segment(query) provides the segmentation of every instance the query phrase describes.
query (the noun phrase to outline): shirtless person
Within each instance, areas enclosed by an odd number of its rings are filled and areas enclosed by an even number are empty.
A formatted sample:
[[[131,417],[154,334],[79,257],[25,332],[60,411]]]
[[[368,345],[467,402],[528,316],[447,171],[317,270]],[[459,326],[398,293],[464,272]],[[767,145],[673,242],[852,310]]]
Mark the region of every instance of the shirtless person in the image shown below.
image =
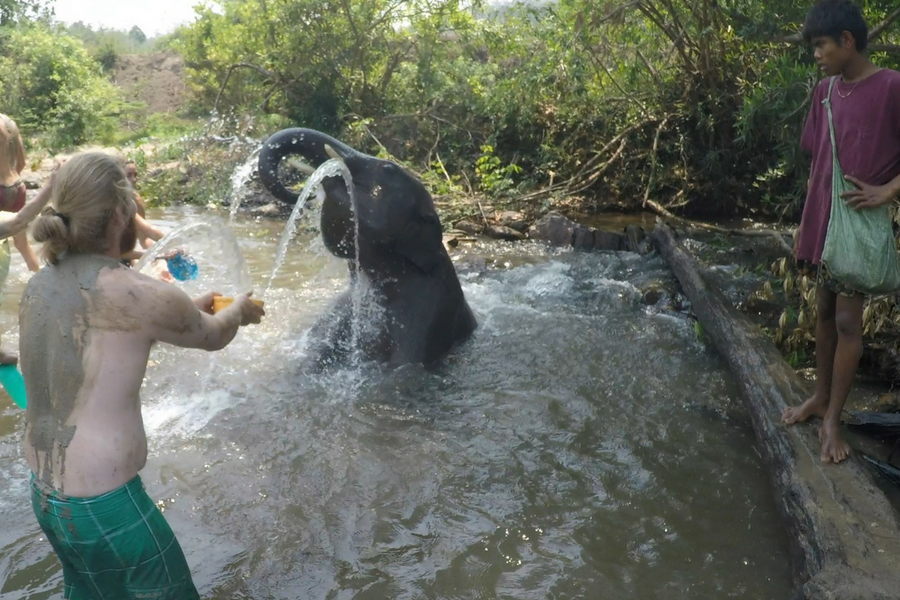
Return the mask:
[[[137,168],[135,162],[130,160],[125,162],[123,168],[126,178],[134,190],[134,196],[137,212],[129,229],[122,239],[122,253],[123,263],[132,266],[144,256],[145,252],[156,242],[164,237],[164,232],[146,220],[146,211],[144,201],[135,189],[137,181]],[[174,278],[164,266],[158,271],[160,280],[168,282],[174,282]],[[166,260],[177,254],[183,253],[181,249],[176,249],[157,257],[157,260]]]
[[[163,236],[163,232],[146,221],[146,209],[145,204],[141,196],[135,190],[134,197],[137,208],[137,235],[141,248],[146,249],[150,248],[155,241],[159,241]],[[137,168],[135,162],[129,160],[124,165],[124,170],[126,177],[133,189],[136,190],[137,178]]]
[[[24,207],[26,199],[26,187],[18,177],[25,166],[24,148],[16,123],[8,116],[0,114],[0,185],[0,211],[17,212]],[[14,245],[22,256],[29,270],[35,273],[40,267],[36,256],[29,244],[24,230],[13,236]]]
[[[0,211],[13,213],[17,213],[25,207],[26,189],[18,174],[25,168],[25,160],[23,144],[16,123],[6,115],[0,114]],[[39,208],[33,205],[28,213],[23,226],[17,228],[8,235],[1,236],[0,247],[0,297],[2,297],[2,288],[10,269],[11,255],[7,238],[11,235],[15,246],[22,256],[31,271],[37,271],[39,267],[37,259],[28,242],[25,226],[37,213],[34,209]],[[0,350],[0,364],[15,364],[18,358],[15,354]],[[44,196],[42,201],[46,202],[48,197]],[[22,223],[23,219],[19,218],[17,222]]]
[[[181,600],[199,598],[180,546],[159,510],[144,490],[138,471],[146,464],[147,444],[142,420],[139,392],[154,341],[211,351],[222,349],[234,338],[240,326],[260,322],[264,311],[249,300],[249,294],[239,295],[231,306],[212,315],[213,292],[192,300],[177,287],[143,275],[120,264],[120,239],[137,208],[119,161],[103,153],[84,153],[71,158],[58,172],[53,183],[52,205],[46,207],[34,226],[33,237],[44,244],[41,257],[48,265],[30,279],[20,301],[20,360],[28,398],[23,452],[33,473],[31,481],[32,507],[41,527],[63,565],[66,599],[96,598]]]

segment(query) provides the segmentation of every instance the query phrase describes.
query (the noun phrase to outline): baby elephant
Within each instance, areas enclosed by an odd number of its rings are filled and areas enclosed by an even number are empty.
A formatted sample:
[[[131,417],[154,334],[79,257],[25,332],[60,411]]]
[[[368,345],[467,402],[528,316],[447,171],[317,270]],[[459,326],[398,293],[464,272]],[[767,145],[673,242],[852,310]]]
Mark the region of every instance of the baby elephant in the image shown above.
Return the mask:
[[[352,177],[356,211],[345,180],[340,177],[329,177],[322,183],[325,193],[321,214],[321,233],[326,247],[334,255],[348,260],[351,272],[350,287],[313,329],[313,338],[317,346],[314,359],[321,367],[358,350],[364,357],[396,365],[418,362],[431,367],[446,356],[454,345],[467,339],[478,325],[464,296],[456,272],[442,241],[442,227],[431,196],[417,178],[395,163],[363,154],[318,131],[300,128],[290,128],[275,133],[264,144],[259,156],[259,172],[262,183],[273,196],[286,203],[295,204],[299,196],[286,188],[278,177],[278,165],[287,156],[298,156],[315,169],[331,157],[343,160]],[[353,332],[354,305],[364,308]]]

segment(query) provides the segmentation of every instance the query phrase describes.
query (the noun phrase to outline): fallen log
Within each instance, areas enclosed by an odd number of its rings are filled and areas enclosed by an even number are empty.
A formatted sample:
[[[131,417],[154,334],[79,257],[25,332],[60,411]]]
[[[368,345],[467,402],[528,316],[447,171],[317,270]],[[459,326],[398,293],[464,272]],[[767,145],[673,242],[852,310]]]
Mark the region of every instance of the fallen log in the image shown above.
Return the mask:
[[[850,411],[845,422],[846,425],[869,435],[878,436],[891,436],[896,437],[900,436],[900,413],[887,413],[863,411]]]
[[[887,478],[895,485],[900,485],[900,469],[889,463],[868,455],[863,455],[864,459]]]
[[[798,404],[807,397],[806,387],[766,335],[744,315],[738,312],[718,289],[707,284],[694,257],[683,248],[667,225],[658,223],[651,240],[679,281],[705,334],[725,360],[739,383],[752,420],[760,452],[770,472],[777,503],[786,523],[792,552],[792,569],[796,586],[793,600],[868,600],[897,598],[900,587],[900,530],[895,512],[883,492],[875,485],[865,464],[855,455],[840,465],[822,464],[815,424],[802,424],[792,427],[781,425],[781,414],[787,404]]]
[[[657,202],[645,200],[643,207],[648,208],[671,223],[679,223],[684,227],[697,232],[708,232],[731,236],[764,237],[769,237],[789,256],[793,256],[793,248],[784,238],[793,239],[794,232],[778,231],[767,229],[728,229],[707,223],[695,221],[676,216]]]

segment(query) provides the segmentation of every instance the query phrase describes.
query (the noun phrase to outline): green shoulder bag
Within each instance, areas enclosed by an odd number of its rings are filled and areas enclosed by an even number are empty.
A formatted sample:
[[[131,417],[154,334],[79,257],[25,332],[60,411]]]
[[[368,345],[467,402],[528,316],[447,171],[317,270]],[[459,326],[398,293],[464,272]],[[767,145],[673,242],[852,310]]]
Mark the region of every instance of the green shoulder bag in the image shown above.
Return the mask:
[[[886,295],[900,290],[900,264],[893,234],[890,207],[886,206],[856,210],[846,204],[840,193],[858,189],[844,178],[837,156],[831,106],[831,95],[836,77],[831,77],[827,97],[823,102],[827,111],[833,159],[832,195],[830,215],[821,262],[831,277],[861,292],[872,295]]]

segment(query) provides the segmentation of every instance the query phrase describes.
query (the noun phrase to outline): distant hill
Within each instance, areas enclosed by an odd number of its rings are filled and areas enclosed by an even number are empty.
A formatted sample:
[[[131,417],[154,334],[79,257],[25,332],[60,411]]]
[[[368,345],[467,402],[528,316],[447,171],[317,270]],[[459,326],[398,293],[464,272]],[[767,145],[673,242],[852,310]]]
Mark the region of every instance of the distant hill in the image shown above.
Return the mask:
[[[111,80],[123,90],[126,100],[146,103],[148,113],[177,113],[184,105],[187,99],[182,56],[170,51],[161,51],[142,54],[124,54],[118,56],[114,68],[110,74]]]

